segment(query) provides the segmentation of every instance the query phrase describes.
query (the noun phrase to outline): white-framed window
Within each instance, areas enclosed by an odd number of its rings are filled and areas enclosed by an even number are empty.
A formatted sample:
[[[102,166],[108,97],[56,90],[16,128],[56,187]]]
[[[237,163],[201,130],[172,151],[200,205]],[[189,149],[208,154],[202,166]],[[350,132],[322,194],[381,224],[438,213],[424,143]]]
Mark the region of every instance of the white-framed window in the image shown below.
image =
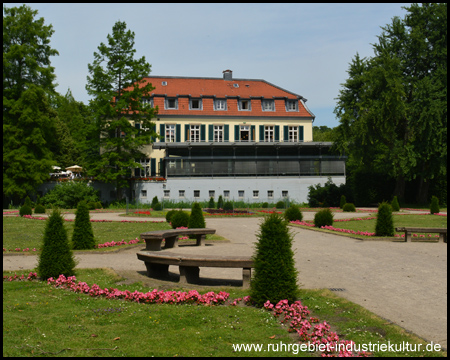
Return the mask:
[[[213,190],[209,190],[209,198],[214,198],[215,196],[215,191]]]
[[[193,191],[194,197],[195,198],[199,198],[200,196],[200,190],[195,190]]]
[[[282,196],[283,198],[287,198],[288,196],[288,191],[284,190],[283,192],[282,190]]]
[[[298,126],[289,126],[288,128],[289,142],[297,142],[299,141],[298,132]]]
[[[250,111],[251,109],[251,100],[243,99],[245,100],[239,100],[238,105],[239,103],[239,110],[244,111]]]
[[[224,192],[224,197],[225,199],[229,199],[230,195],[230,191],[228,190],[224,190],[223,194]]]
[[[286,100],[286,111],[298,111],[298,100]]]
[[[269,199],[273,199],[273,195],[274,191],[272,190],[268,190],[267,195]]]
[[[253,190],[253,198],[259,198],[259,191],[257,190]]]
[[[226,99],[215,99],[214,102],[214,110],[218,110],[223,111],[227,110],[227,103]]]
[[[185,190],[179,190],[179,198],[185,198]]]
[[[153,100],[150,98],[144,97],[142,98],[141,99],[141,104],[147,105],[151,105],[149,106],[153,107]]]
[[[224,129],[223,125],[214,125],[214,141],[217,142],[223,142],[224,140]]]
[[[200,99],[190,99],[190,110],[202,110],[202,100]]]
[[[165,142],[175,142],[175,138],[176,125],[172,124],[166,124],[165,127]]]
[[[170,190],[164,190],[164,198],[170,198]]]
[[[165,105],[165,109],[177,109],[178,107],[178,103],[177,98],[166,98]]]
[[[262,100],[262,110],[265,111],[275,111],[275,105],[274,100]]]
[[[142,198],[146,198],[147,196],[147,190],[141,190],[141,196]]]
[[[245,192],[244,190],[239,190],[238,193],[238,197],[240,198],[244,198]]]
[[[200,142],[200,125],[191,125],[190,128],[190,141],[193,142]]]
[[[274,126],[265,126],[264,130],[265,132],[265,142],[274,142]]]
[[[144,169],[136,168],[135,171],[135,176],[138,177],[149,177],[150,175],[150,158],[145,158],[143,159],[135,159],[136,162],[140,164],[143,168]]]

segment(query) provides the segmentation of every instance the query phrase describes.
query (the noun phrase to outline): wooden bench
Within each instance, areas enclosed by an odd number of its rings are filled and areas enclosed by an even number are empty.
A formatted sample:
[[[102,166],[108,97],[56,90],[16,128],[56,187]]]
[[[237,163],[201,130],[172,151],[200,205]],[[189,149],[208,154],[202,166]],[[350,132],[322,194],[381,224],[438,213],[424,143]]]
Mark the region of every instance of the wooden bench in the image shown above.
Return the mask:
[[[411,236],[413,232],[416,233],[439,233],[439,242],[447,242],[447,228],[434,228],[408,227],[397,227],[395,230],[398,232],[405,232],[405,242],[409,242],[413,241]]]
[[[199,246],[203,244],[207,234],[213,234],[217,231],[215,229],[205,228],[193,228],[191,229],[173,229],[153,231],[142,233],[140,235],[141,239],[145,240],[146,244],[146,250],[151,251],[157,251],[161,250],[161,243],[165,238],[165,248],[173,248],[178,246],[178,237],[182,235],[194,235],[196,238],[196,245]]]
[[[145,250],[137,253],[138,259],[144,261],[147,269],[147,275],[151,277],[167,278],[169,274],[168,271],[169,265],[175,265],[179,266],[180,278],[180,283],[184,284],[189,283],[197,283],[199,280],[200,267],[243,268],[243,287],[248,288],[250,284],[251,274],[251,270],[254,266],[253,261],[250,257],[228,256],[220,257],[216,255],[183,255],[172,253],[166,251],[162,252],[154,252]]]

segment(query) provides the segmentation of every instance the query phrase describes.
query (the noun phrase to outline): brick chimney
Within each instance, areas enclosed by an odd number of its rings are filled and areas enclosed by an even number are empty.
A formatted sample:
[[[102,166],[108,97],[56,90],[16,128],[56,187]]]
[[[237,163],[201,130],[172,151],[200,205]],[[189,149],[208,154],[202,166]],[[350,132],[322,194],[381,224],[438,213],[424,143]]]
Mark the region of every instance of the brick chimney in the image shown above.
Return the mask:
[[[226,80],[230,80],[231,82],[232,78],[232,71],[228,69],[228,70],[223,71],[223,79]]]

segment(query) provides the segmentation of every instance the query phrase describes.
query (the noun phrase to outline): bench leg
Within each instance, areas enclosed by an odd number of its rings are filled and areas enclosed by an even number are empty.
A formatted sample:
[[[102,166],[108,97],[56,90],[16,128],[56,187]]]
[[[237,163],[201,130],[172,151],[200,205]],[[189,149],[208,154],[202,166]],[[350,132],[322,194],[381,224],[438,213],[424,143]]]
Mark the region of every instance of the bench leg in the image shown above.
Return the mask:
[[[205,239],[206,239],[206,235],[196,235],[196,245],[199,246],[204,245]]]
[[[161,264],[156,264],[148,262],[145,262],[145,263],[147,270],[147,275],[150,277],[164,278],[168,277],[168,271],[169,265]]]
[[[447,238],[446,234],[442,233],[440,233],[439,236],[439,243],[444,243],[444,242],[446,243],[447,242]]]
[[[171,237],[167,237],[165,240],[165,248],[173,248],[178,247],[178,236],[173,236]]]
[[[161,244],[162,240],[159,241],[155,240],[146,240],[146,251],[160,251],[161,249]]]
[[[193,266],[179,266],[180,276],[180,283],[182,284],[193,283],[197,283],[199,280],[199,267]]]
[[[411,236],[411,232],[405,232],[405,242],[412,242]]]
[[[251,268],[243,268],[243,287],[244,289],[248,289],[250,287],[251,273]]]

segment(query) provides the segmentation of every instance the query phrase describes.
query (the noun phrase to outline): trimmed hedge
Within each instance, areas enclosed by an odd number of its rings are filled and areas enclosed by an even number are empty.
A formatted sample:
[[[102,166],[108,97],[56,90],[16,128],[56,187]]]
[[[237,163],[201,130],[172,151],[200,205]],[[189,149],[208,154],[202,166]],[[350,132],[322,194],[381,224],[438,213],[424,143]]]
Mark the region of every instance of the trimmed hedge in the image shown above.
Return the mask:
[[[314,217],[314,226],[316,227],[329,226],[333,225],[333,221],[334,215],[328,207],[317,212]]]

